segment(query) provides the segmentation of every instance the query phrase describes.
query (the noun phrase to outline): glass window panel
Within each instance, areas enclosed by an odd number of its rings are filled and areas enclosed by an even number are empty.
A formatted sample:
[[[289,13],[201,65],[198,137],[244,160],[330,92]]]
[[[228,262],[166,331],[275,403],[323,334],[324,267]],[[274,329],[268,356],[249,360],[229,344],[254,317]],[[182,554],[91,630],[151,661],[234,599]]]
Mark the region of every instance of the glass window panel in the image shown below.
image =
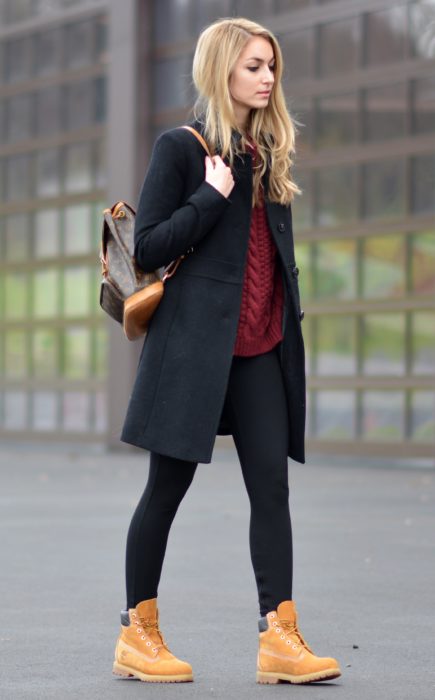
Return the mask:
[[[57,196],[60,192],[60,153],[58,148],[52,148],[37,152],[36,161],[36,188],[38,196]]]
[[[415,213],[435,213],[435,154],[423,155],[411,157],[412,169],[411,185],[412,193],[412,208]]]
[[[412,289],[419,294],[433,294],[435,291],[435,231],[423,231],[412,235],[412,264],[411,268],[412,278]]]
[[[289,4],[289,0],[275,0],[276,11],[283,11],[303,9],[311,5],[316,4],[317,0],[292,0]]]
[[[36,38],[36,75],[43,76],[56,73],[60,71],[62,67],[62,51],[63,33],[61,28],[54,28],[40,33]]]
[[[324,76],[330,76],[351,71],[358,67],[361,38],[360,19],[359,15],[325,24],[320,27],[319,61],[320,73]]]
[[[10,430],[24,430],[27,426],[27,394],[23,391],[7,391],[4,395],[4,428]]]
[[[52,378],[58,376],[58,339],[57,332],[47,329],[41,329],[35,331],[33,335],[32,356],[33,374],[36,378],[41,379]]]
[[[363,372],[368,375],[402,375],[405,370],[405,315],[400,313],[376,313],[366,315],[363,321]]]
[[[405,251],[404,238],[400,236],[385,236],[381,237],[371,237],[363,240],[362,275],[362,293],[365,298],[388,297],[402,296],[405,292]]]
[[[108,350],[108,335],[106,327],[99,327],[94,330],[95,354],[95,366],[93,370],[93,375],[97,378],[102,379],[106,378],[107,374]]]
[[[42,269],[34,272],[33,310],[33,314],[35,319],[48,318],[54,318],[59,312],[58,270],[54,269]]]
[[[68,68],[77,68],[81,66],[88,65],[93,62],[94,44],[94,24],[87,19],[86,20],[67,25],[65,33],[65,43],[64,47],[66,64]]]
[[[390,441],[401,440],[403,436],[404,412],[404,396],[403,392],[397,391],[368,391],[363,393],[362,398],[362,414],[363,438],[367,440],[382,441]]]
[[[5,194],[4,189],[5,185],[4,168],[4,162],[5,161],[0,158],[0,202],[4,200],[5,198]]]
[[[191,89],[189,84],[191,80],[191,67],[192,61],[191,57],[186,55],[168,59],[158,60],[155,64],[155,68],[153,86],[153,93],[155,109],[161,111],[175,109],[183,107],[190,103]]]
[[[168,44],[187,40],[193,37],[195,18],[195,10],[193,2],[184,0],[175,2],[172,0],[159,0],[154,7],[154,36],[157,44]]]
[[[5,318],[12,320],[26,319],[27,315],[28,295],[28,278],[26,274],[22,272],[9,272],[4,275],[5,287]]]
[[[340,240],[320,242],[316,244],[314,277],[315,281],[315,296],[320,299],[330,298],[345,299],[351,299],[355,297],[356,291],[356,242],[352,240]]]
[[[311,244],[295,242],[295,258],[300,271],[298,278],[298,282],[301,299],[311,299],[313,296],[313,278],[311,262],[311,251],[312,247]]]
[[[64,245],[64,251],[66,255],[73,255],[86,253],[91,250],[91,205],[87,204],[78,204],[65,208],[65,213],[64,220],[65,224]]]
[[[6,81],[12,83],[19,82],[31,78],[33,65],[33,36],[25,35],[27,36],[7,41],[5,47],[5,55]]]
[[[343,165],[331,167],[322,168],[316,172],[318,187],[318,200],[317,223],[322,226],[332,226],[354,220],[358,217],[357,167],[353,165]]]
[[[31,157],[25,154],[18,155],[9,157],[6,162],[7,166],[6,178],[7,194],[7,200],[14,201],[24,199],[30,196],[31,184],[31,175],[30,171],[31,161]]]
[[[36,5],[35,0],[10,0],[4,4],[8,23],[21,22],[35,15]]]
[[[7,101],[0,99],[0,144],[3,144],[6,140],[6,109]],[[0,83],[2,82],[1,63],[1,43],[0,46]],[[0,197],[1,200],[1,194]]]
[[[94,396],[95,424],[95,431],[99,433],[103,433],[107,430],[108,426],[107,407],[107,394],[104,392],[96,392]]]
[[[413,129],[414,133],[430,133],[435,131],[435,77],[431,77],[415,80],[413,86],[412,119]]]
[[[303,332],[305,351],[305,367],[307,376],[311,376],[313,373],[312,368],[314,352],[313,325],[315,323],[316,317],[307,319],[307,323],[304,322]]]
[[[90,329],[78,326],[71,326],[66,329],[64,335],[64,374],[67,379],[84,379],[90,376],[91,359],[90,336]]]
[[[36,211],[35,218],[34,253],[36,258],[41,259],[55,257],[59,254],[60,249],[59,242],[59,212],[55,209],[48,209]]]
[[[100,140],[95,143],[95,160],[96,164],[95,183],[95,187],[101,189],[106,188],[107,184],[107,180],[106,141],[104,140]]]
[[[89,268],[80,266],[75,266],[64,269],[64,314],[68,317],[82,316],[89,315],[90,311],[90,299],[91,285],[90,272]]]
[[[296,143],[298,146],[300,152],[306,148],[310,148],[313,141],[313,120],[314,118],[311,97],[306,97],[300,96],[294,99],[290,99],[288,104],[293,121],[298,132],[296,135]]]
[[[319,439],[336,440],[347,440],[354,438],[355,407],[355,396],[353,392],[349,391],[317,391],[315,399],[315,437]]]
[[[421,311],[412,313],[412,371],[416,374],[426,374],[435,375],[435,311]]]
[[[37,92],[36,101],[36,130],[38,135],[43,136],[51,135],[59,132],[62,128],[62,119],[63,97],[62,87],[54,86],[42,89]]]
[[[302,191],[302,195],[297,195],[291,204],[293,223],[294,227],[298,230],[308,228],[312,225],[312,213],[313,209],[312,202],[312,187],[310,186],[311,176],[311,172],[300,168],[297,166],[292,168],[292,178]]]
[[[104,60],[107,58],[108,38],[108,20],[107,16],[100,16],[95,19],[95,51],[96,55],[95,58],[98,62],[98,60]]]
[[[416,441],[431,442],[435,442],[435,392],[420,391],[416,391],[411,394],[411,438]]]
[[[365,164],[363,182],[365,206],[365,214],[367,218],[378,218],[383,219],[391,217],[397,217],[404,216],[405,212],[405,163],[403,159],[394,158],[386,160],[373,162]]]
[[[80,144],[74,144],[66,147],[65,154],[65,191],[71,193],[89,190],[92,186],[92,145],[88,143],[82,143]]]
[[[27,260],[30,254],[29,249],[29,219],[27,214],[18,213],[5,217],[5,256],[8,261],[20,261]]]
[[[219,17],[227,16],[231,16],[231,0],[207,0],[207,2],[199,2],[195,8],[194,19],[196,32],[198,33],[207,25]],[[265,5],[266,7],[271,4],[271,0],[266,0]],[[237,11],[240,16],[244,13],[239,11],[239,5]]]
[[[66,118],[66,128],[70,130],[75,129],[79,129],[91,125],[94,121],[94,115],[95,111],[94,104],[94,81],[88,80],[69,83],[66,89],[66,108],[65,112]]]
[[[398,138],[406,134],[406,106],[407,96],[405,83],[399,83],[397,84],[380,86],[375,88],[366,89],[365,94],[364,129],[365,138],[370,141],[373,140],[386,140],[392,138]]]
[[[7,139],[10,143],[19,141],[25,139],[30,138],[32,134],[33,122],[33,94],[24,93],[12,97],[8,99],[7,122]]]
[[[82,392],[65,392],[63,396],[63,429],[69,431],[89,431],[90,415],[90,399],[89,394]]]
[[[32,429],[39,431],[55,430],[57,426],[58,400],[56,392],[50,391],[38,391],[33,394],[32,399]]]
[[[255,21],[259,21],[266,17],[274,14],[275,8],[275,0],[237,0],[237,15],[248,17]],[[216,13],[214,19],[218,17],[222,17],[222,9],[216,10]],[[228,2],[224,4],[228,7]],[[228,15],[232,14],[229,10]],[[289,6],[285,9],[291,9]],[[207,5],[209,3],[203,3]],[[291,3],[287,3],[288,6]]]
[[[390,9],[368,13],[366,17],[367,27],[366,60],[368,65],[374,65],[395,62],[406,58],[406,5],[394,7]]]
[[[414,2],[410,3],[410,28],[411,42],[413,49],[413,55],[421,58],[428,59],[435,57],[435,35],[434,31],[435,15],[435,4],[433,0],[419,0],[419,2]]]
[[[286,87],[298,81],[311,77],[314,73],[314,39],[313,28],[301,29],[295,32],[280,35],[280,44],[283,55],[284,64],[283,83]]]
[[[355,324],[355,318],[347,316],[327,315],[323,315],[316,318],[316,373],[319,375],[350,375],[356,373],[356,352],[355,339],[356,335]]]
[[[319,98],[317,104],[317,121],[318,127],[316,143],[318,147],[326,147],[352,143],[358,141],[358,97],[356,92],[348,92],[337,95],[331,95]]]
[[[28,372],[27,353],[27,336],[25,330],[8,330],[5,334],[5,376],[9,379],[21,379],[26,377]]]
[[[93,87],[95,102],[94,117],[96,122],[102,123],[107,121],[107,80],[105,76],[103,76],[95,79]]]

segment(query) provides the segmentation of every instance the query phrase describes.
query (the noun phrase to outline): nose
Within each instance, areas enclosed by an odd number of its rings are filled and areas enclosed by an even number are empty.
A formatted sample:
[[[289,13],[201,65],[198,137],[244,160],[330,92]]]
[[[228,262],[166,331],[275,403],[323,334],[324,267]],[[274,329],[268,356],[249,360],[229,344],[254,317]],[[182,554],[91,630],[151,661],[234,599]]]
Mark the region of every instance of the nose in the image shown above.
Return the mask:
[[[274,81],[274,74],[272,70],[271,70],[269,66],[266,66],[263,74],[263,78],[262,82],[268,84],[272,84]]]

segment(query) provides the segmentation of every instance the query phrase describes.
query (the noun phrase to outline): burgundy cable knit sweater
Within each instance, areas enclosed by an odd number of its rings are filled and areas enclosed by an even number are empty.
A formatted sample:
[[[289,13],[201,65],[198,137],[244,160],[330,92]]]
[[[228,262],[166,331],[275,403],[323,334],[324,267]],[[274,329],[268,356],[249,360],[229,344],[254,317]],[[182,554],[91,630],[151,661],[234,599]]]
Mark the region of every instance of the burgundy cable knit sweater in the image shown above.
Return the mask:
[[[233,354],[240,356],[251,356],[264,353],[270,350],[282,340],[283,288],[279,262],[276,247],[268,225],[262,189],[260,206],[253,207],[252,212],[246,265],[243,285],[241,306],[236,339]],[[255,164],[257,151],[254,143],[248,144],[252,150],[253,156],[253,164]]]

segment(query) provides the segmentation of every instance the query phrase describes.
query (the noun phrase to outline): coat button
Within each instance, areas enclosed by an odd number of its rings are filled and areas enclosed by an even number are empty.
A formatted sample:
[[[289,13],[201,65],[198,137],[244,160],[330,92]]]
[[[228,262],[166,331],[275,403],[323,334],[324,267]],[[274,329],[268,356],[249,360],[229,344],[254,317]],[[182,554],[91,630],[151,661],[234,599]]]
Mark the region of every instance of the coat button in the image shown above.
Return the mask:
[[[284,232],[285,230],[285,224],[281,222],[277,225],[278,232]]]
[[[299,314],[299,318],[301,322],[303,320],[305,315],[304,310],[301,309]]]
[[[294,277],[297,277],[299,274],[299,270],[297,266],[296,266],[292,268],[292,273]]]

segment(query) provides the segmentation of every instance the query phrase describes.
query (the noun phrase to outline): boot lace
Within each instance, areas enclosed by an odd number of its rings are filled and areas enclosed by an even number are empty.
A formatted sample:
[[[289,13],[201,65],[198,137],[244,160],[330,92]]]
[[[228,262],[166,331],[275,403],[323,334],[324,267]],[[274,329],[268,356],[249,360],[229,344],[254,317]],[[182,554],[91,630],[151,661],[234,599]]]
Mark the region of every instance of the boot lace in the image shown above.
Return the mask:
[[[302,646],[310,652],[313,653],[311,649],[303,637],[295,621],[280,619],[277,621],[274,620],[272,624],[278,634],[282,632],[281,639],[286,639],[286,643],[293,646],[294,650]],[[275,617],[276,615],[272,613],[271,617]]]
[[[292,641],[301,646],[302,646],[312,653],[312,651],[303,637],[300,631],[297,626],[297,624],[291,621],[285,620],[280,620],[280,624],[283,630],[285,635],[291,637]]]
[[[143,632],[141,639],[145,641],[147,646],[151,646],[154,643],[152,650],[157,652],[159,648],[168,648],[162,633],[159,627],[158,621],[153,619],[141,618],[137,619],[136,613],[133,613],[133,620],[137,627],[137,633]],[[153,632],[156,634],[161,641],[156,643],[154,641],[154,638],[149,634]]]

